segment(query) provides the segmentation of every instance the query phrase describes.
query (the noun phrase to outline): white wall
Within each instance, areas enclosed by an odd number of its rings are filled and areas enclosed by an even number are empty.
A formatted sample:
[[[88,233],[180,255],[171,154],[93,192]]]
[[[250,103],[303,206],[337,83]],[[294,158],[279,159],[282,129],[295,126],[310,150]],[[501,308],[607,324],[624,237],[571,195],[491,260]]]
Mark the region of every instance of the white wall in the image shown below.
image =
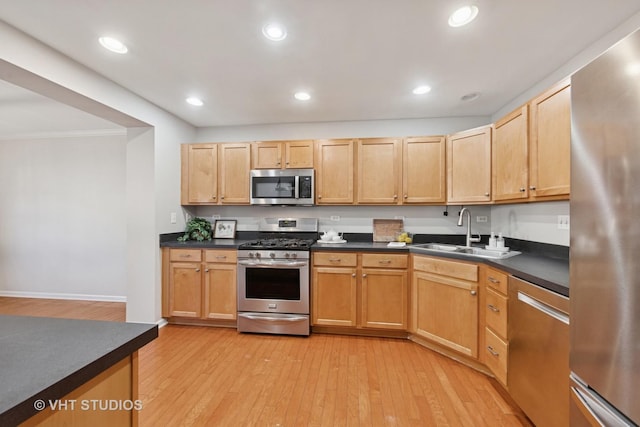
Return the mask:
[[[127,244],[125,201],[126,169],[126,132],[122,131],[75,133],[66,137],[61,135],[22,140],[0,140],[0,268],[0,295],[35,296],[40,297],[124,301],[127,294],[125,261]]]
[[[558,230],[558,215],[569,215],[569,201],[559,201],[557,202],[543,202],[506,205],[496,205],[491,208],[491,215],[492,227],[495,232],[502,232],[505,237],[510,237],[519,239],[565,246],[569,246],[569,230]]]

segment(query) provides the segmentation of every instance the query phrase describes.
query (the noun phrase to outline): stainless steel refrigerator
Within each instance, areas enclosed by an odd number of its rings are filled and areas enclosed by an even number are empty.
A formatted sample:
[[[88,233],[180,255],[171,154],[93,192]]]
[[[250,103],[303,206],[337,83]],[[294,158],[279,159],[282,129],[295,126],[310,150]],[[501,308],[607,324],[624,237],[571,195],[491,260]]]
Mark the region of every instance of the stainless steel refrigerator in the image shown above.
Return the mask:
[[[572,120],[570,270],[570,308],[571,426],[591,425],[620,426],[640,424],[640,33],[636,31],[572,76]]]

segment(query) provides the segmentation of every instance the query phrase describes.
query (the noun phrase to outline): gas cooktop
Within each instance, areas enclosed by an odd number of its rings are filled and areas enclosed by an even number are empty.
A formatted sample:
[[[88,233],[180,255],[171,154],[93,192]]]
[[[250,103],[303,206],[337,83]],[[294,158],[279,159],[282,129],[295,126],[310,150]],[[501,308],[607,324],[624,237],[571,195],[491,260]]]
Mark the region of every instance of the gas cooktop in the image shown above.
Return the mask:
[[[286,238],[265,238],[251,241],[239,245],[239,249],[286,249],[309,250],[310,246],[314,243],[315,239]]]

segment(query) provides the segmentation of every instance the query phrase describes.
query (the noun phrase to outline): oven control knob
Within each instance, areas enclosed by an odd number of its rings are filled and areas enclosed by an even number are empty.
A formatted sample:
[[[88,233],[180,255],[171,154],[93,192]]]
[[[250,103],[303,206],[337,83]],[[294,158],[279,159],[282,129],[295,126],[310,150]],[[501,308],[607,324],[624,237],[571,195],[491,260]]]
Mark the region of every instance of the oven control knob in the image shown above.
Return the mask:
[[[249,258],[254,258],[254,253],[250,252],[248,254]]]
[[[275,253],[273,252],[272,251],[269,255],[272,259],[275,258]]]
[[[289,253],[285,253],[284,256],[285,258],[289,258],[290,256],[290,254]]]
[[[291,256],[291,257],[295,259],[296,257],[297,259],[297,254],[296,253],[292,253]]]
[[[258,251],[255,255],[256,258],[261,258],[261,255]]]

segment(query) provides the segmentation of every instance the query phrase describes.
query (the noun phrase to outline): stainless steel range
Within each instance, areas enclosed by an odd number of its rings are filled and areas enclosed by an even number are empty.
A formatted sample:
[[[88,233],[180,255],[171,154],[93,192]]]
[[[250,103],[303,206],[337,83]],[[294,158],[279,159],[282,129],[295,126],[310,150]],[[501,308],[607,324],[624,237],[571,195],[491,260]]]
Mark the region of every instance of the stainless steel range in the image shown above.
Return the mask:
[[[241,244],[238,249],[238,332],[302,335],[310,335],[310,246],[318,239],[318,221],[314,218],[264,218],[259,225],[259,239]]]

